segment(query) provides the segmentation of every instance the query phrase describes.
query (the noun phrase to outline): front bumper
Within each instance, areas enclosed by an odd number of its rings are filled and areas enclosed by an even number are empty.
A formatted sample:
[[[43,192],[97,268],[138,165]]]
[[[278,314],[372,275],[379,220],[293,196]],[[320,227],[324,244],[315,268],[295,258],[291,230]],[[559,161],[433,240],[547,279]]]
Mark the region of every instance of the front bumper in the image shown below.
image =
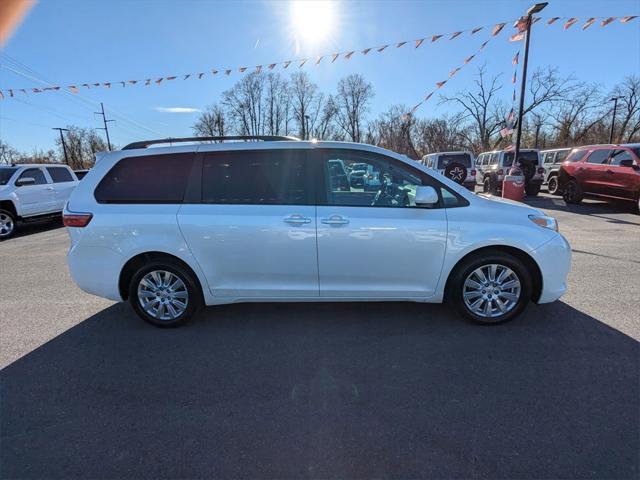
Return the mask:
[[[530,254],[537,263],[541,271],[542,277],[542,286],[540,296],[536,302],[540,304],[553,302],[560,298],[567,290],[567,277],[571,268],[571,247],[565,238],[559,233],[552,238],[552,239],[541,246],[530,252]]]

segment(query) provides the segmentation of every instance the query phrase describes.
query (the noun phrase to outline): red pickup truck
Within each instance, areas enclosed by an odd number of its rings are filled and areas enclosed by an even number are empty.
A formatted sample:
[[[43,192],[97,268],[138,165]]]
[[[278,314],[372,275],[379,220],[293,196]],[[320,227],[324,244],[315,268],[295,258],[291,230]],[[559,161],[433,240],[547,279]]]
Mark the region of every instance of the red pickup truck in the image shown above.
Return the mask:
[[[575,204],[580,203],[586,194],[609,199],[632,201],[640,207],[640,144],[623,144],[621,145],[596,145],[574,148],[560,168],[559,175],[559,181],[565,202]]]

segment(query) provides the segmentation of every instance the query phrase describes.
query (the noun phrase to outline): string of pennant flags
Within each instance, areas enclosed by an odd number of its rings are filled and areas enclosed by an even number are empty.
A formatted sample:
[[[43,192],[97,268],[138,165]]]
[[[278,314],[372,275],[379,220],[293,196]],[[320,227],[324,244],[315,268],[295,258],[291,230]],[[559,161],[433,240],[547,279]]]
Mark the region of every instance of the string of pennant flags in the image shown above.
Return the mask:
[[[401,117],[406,121],[421,106],[425,103],[454,76],[466,65],[470,63],[480,52],[482,52],[490,40],[500,34],[500,33],[508,22],[502,22],[494,25],[491,32],[491,36],[484,42],[480,46],[476,52],[465,58],[462,64],[450,71],[446,79],[436,82],[435,88],[431,91],[419,102],[406,113]],[[517,72],[519,61],[519,51],[517,51],[513,58],[512,63],[515,68],[512,78],[513,89],[512,102],[512,107],[505,120],[505,128],[500,131],[503,138],[513,134],[515,123],[515,111],[513,106],[515,103],[516,95]],[[582,27],[582,31],[587,29],[600,20],[600,26],[604,27],[618,20],[624,25],[639,17],[635,15],[634,16],[614,17],[588,17]],[[509,37],[509,41],[514,42],[518,42],[524,39],[528,21],[527,17],[522,17],[514,22],[513,26],[517,31]],[[544,20],[546,25],[552,25],[560,20],[564,20],[563,30],[567,30],[580,21],[579,17],[552,17]],[[533,17],[531,20],[532,25],[542,21],[543,17]]]
[[[233,73],[243,73],[251,71],[273,70],[277,68],[287,69],[291,66],[303,67],[310,64],[319,65],[323,63],[333,64],[340,58],[347,61],[354,56],[366,56],[372,52],[382,53],[391,50],[413,45],[414,49],[420,48],[425,42],[431,44],[446,40],[451,41],[465,34],[474,35],[486,28],[491,28],[491,38],[497,36],[510,21],[493,24],[415,39],[395,42],[369,47],[359,50],[350,50],[332,53],[311,57],[263,64],[252,67],[243,66],[239,67],[222,69],[211,69],[205,72],[190,73],[178,75],[170,75],[140,79],[98,82],[76,83],[68,85],[52,85],[44,87],[6,88],[0,90],[0,100],[15,97],[20,93],[24,95],[49,92],[66,91],[76,94],[82,89],[122,87],[141,85],[147,86],[163,84],[178,80],[202,79],[206,76],[229,76]],[[582,31],[587,29],[599,21],[602,28],[617,20],[625,25],[639,16],[634,15],[622,17],[588,17],[582,27]],[[580,21],[579,17],[552,17],[544,20],[546,25],[552,25],[559,21],[564,21],[563,29],[567,30]],[[524,38],[524,31],[517,26],[523,22],[522,18],[515,21],[514,26],[519,30],[510,37],[510,41],[518,41]],[[486,46],[487,39],[477,52],[465,60],[465,65]],[[457,74],[462,66],[450,72],[449,79]],[[532,23],[537,23],[544,18],[535,16]],[[448,80],[444,80],[437,84],[440,89]],[[432,91],[418,106],[428,100],[433,93]]]

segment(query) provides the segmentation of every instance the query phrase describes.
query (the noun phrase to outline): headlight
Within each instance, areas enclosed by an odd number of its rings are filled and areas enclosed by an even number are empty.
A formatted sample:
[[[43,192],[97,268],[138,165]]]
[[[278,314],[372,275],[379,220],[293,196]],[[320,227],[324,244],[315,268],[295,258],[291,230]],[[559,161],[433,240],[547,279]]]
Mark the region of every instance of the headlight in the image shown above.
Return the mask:
[[[544,215],[529,215],[529,218],[532,222],[541,227],[551,229],[558,232],[558,223],[556,219],[552,217]]]

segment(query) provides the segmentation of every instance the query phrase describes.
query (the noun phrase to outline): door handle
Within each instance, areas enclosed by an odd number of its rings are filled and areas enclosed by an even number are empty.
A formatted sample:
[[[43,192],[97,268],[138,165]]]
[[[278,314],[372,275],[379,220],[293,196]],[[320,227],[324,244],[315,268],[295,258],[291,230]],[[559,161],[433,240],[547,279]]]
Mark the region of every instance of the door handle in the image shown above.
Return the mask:
[[[333,215],[327,218],[322,218],[321,223],[329,225],[341,225],[348,224],[349,220],[339,215]]]
[[[51,191],[55,190],[54,189],[53,187],[46,187],[46,190]]]
[[[292,215],[284,218],[284,222],[294,225],[300,225],[307,224],[311,223],[311,219],[304,217],[300,215]]]

